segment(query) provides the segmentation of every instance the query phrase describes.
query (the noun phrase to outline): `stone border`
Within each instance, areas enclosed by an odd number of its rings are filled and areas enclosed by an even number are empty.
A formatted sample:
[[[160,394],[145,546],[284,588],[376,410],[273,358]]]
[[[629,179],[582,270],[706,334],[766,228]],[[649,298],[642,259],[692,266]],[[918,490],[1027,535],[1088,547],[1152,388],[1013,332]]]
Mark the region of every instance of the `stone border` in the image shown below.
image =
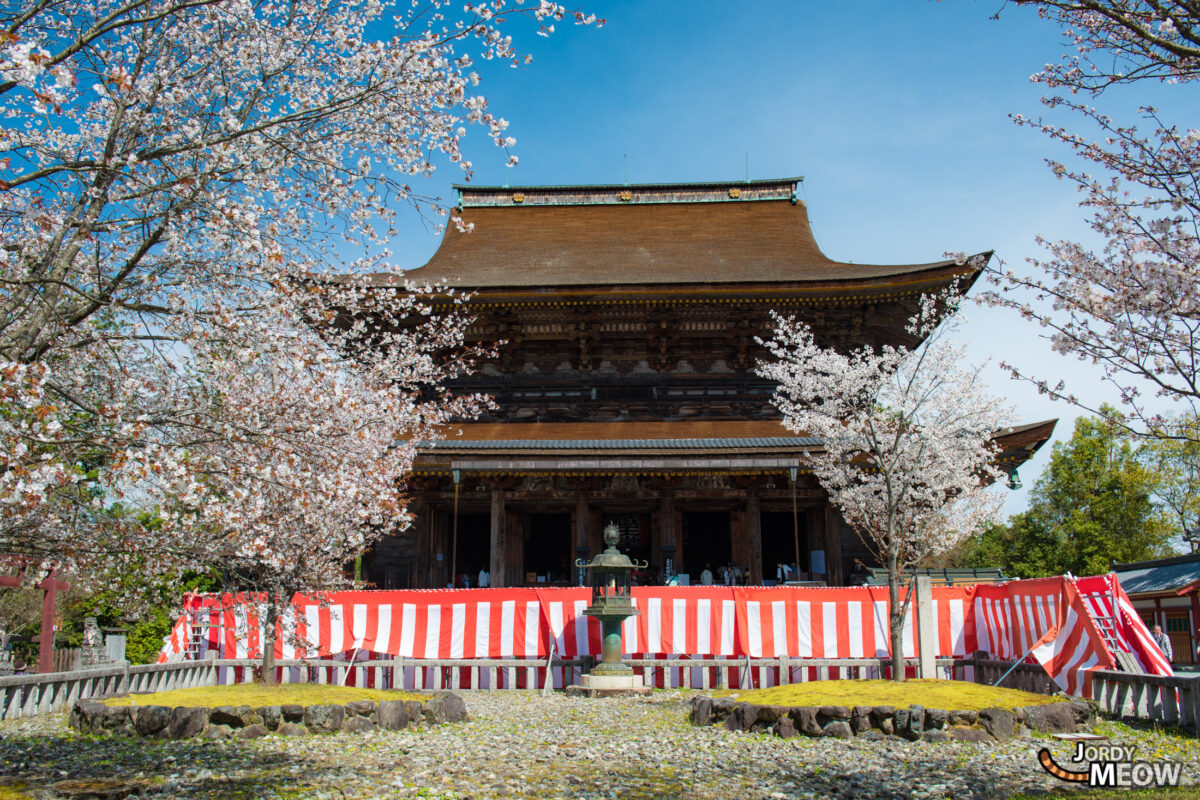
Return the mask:
[[[197,737],[208,739],[240,738],[247,739],[259,738],[271,732],[289,736],[345,732],[361,733],[376,730],[400,730],[425,724],[470,721],[462,696],[446,691],[435,692],[427,702],[408,700],[359,700],[343,704],[317,704],[306,706],[295,704],[264,706],[172,707],[160,705],[128,706],[109,706],[94,700],[77,700],[70,711],[69,726],[81,733],[141,737],[153,739],[183,739]]]
[[[891,706],[812,706],[758,705],[729,698],[716,699],[703,695],[692,698],[689,719],[695,727],[722,723],[730,731],[770,732],[784,739],[797,736],[846,738],[857,737],[870,740],[900,738],[911,741],[942,742],[952,741],[991,742],[1007,740],[1027,729],[1044,733],[1071,733],[1090,729],[1097,717],[1094,703],[1079,700],[1008,709],[990,708],[979,711],[928,709],[918,705],[898,709]]]

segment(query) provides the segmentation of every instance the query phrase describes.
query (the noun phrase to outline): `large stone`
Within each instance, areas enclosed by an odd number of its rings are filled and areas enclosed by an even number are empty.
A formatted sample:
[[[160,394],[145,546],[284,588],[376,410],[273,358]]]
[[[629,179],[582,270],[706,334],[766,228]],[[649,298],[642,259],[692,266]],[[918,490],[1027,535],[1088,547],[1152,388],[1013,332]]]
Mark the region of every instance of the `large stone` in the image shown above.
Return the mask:
[[[1075,732],[1076,728],[1075,714],[1069,703],[1051,703],[1046,705],[1026,707],[1024,724],[1036,731],[1044,733],[1068,733]]]
[[[208,724],[201,733],[200,737],[206,739],[222,739],[227,738],[232,735],[233,730],[230,726],[222,724]]]
[[[100,728],[106,731],[112,731],[123,728],[128,728],[132,730],[133,719],[131,706],[108,706],[103,704],[103,709],[94,720],[99,723]]]
[[[268,731],[264,724],[256,723],[236,730],[236,736],[240,739],[253,739],[260,738],[267,735]]]
[[[166,734],[167,725],[170,721],[170,705],[139,705],[133,715],[133,729],[137,731],[139,736],[153,736]]]
[[[712,723],[718,723],[724,721],[738,704],[736,700],[732,700],[727,698],[720,698],[712,701]]]
[[[448,722],[452,723],[470,721],[465,702],[461,696],[447,691],[438,691],[426,704],[426,719],[432,711],[433,721],[437,723]]]
[[[262,718],[249,705],[240,705],[236,706],[221,706],[213,708],[210,713],[210,722],[215,725],[226,725],[232,728],[239,728],[262,723]]]
[[[173,709],[168,727],[168,733],[171,739],[181,739],[195,737],[203,731],[208,722],[208,709],[200,707],[177,707]]]
[[[419,701],[411,701],[405,701],[410,721],[414,725],[419,724],[423,717],[424,704]]]
[[[377,718],[379,726],[386,730],[400,730],[406,728],[409,723],[409,717],[405,701],[399,700],[384,700],[379,702],[377,709]]]
[[[776,722],[774,730],[776,736],[786,739],[793,738],[800,735],[792,719],[788,716],[783,716]]]
[[[341,730],[344,732],[357,733],[365,733],[376,729],[376,724],[366,717],[360,716],[347,717],[343,723]]]
[[[304,725],[291,722],[282,722],[277,729],[276,734],[284,736],[307,736],[310,732]]]
[[[734,707],[725,720],[725,728],[731,731],[749,731],[757,721],[758,707],[752,704],[742,703]]]
[[[340,730],[345,718],[345,710],[342,705],[334,704],[318,704],[305,707],[304,724],[311,731],[315,733],[333,733]]]
[[[376,702],[369,700],[359,700],[346,703],[345,705],[347,716],[356,716],[370,718],[376,711]]]
[[[939,729],[928,729],[923,732],[921,740],[930,743],[943,743],[950,741],[950,736],[947,731]]]
[[[951,739],[955,741],[970,742],[977,743],[994,741],[993,737],[985,730],[980,728],[956,726],[951,726],[947,731]]]
[[[275,731],[283,720],[281,707],[277,705],[263,706],[256,709],[263,722],[261,723],[269,730]]]
[[[919,740],[925,729],[924,721],[925,721],[926,712],[925,707],[913,704],[908,708],[909,714],[908,723],[904,730],[900,730],[898,724],[896,733],[912,741]]]
[[[95,733],[100,731],[103,726],[101,721],[105,713],[106,706],[99,702],[87,699],[82,699],[75,702],[72,707],[69,717],[69,727],[84,733]]]
[[[871,716],[872,708],[867,706],[855,706],[852,710],[850,721],[850,725],[852,730],[856,735],[872,728],[872,723]]]
[[[1016,730],[1016,720],[1013,714],[1008,710],[999,708],[988,708],[979,712],[979,721],[984,730],[999,742],[1012,738]]]
[[[818,712],[818,719],[824,724],[833,721],[849,721],[851,717],[851,711],[850,707],[844,706],[827,705],[819,707]]]
[[[707,696],[698,696],[693,698],[690,718],[693,725],[698,726],[706,726],[710,724],[712,720],[713,703],[711,698]]]
[[[1069,703],[1072,710],[1077,727],[1090,727],[1094,724],[1096,715],[1096,707],[1092,702],[1084,700],[1076,700]]]
[[[880,722],[879,731],[886,736],[891,736],[895,735],[895,726],[893,717],[886,717]]]
[[[773,725],[780,719],[788,716],[790,710],[789,706],[775,705],[758,706],[758,719],[761,724],[766,727]]]
[[[813,737],[820,736],[822,732],[822,727],[818,722],[817,715],[818,709],[815,707],[796,707],[791,710],[790,715],[796,727],[802,734]]]
[[[844,739],[848,739],[853,737],[853,733],[848,722],[835,719],[824,726],[820,736]]]
[[[948,712],[942,709],[926,709],[924,726],[926,730],[940,730],[946,726],[948,719]]]
[[[978,719],[978,712],[971,710],[953,710],[949,712],[948,721],[949,725],[966,726],[974,726]]]
[[[882,731],[874,729],[869,729],[857,735],[857,738],[866,741],[880,741],[886,738],[886,736]],[[890,718],[887,722],[891,723]]]
[[[282,722],[301,723],[304,721],[304,715],[305,711],[304,706],[297,704],[283,704],[280,708]]]
[[[876,706],[871,709],[871,715],[872,727],[878,728],[882,729],[884,719],[891,721],[895,712],[895,708],[891,706]]]

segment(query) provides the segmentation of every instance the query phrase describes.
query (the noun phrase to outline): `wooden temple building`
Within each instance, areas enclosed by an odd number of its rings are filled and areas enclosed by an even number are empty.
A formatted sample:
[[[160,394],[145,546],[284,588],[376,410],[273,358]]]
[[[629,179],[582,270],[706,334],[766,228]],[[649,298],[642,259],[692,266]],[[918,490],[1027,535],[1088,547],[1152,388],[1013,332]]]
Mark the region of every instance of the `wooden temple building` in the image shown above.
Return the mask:
[[[769,337],[772,310],[807,320],[825,345],[916,344],[904,329],[922,294],[977,277],[978,268],[947,261],[894,266],[842,263],[827,258],[817,247],[795,179],[738,182],[603,186],[459,187],[461,215],[475,230],[462,234],[451,225],[431,261],[403,276],[417,282],[444,282],[473,293],[468,308],[476,318],[468,337],[483,343],[507,342],[477,373],[457,382],[463,390],[488,392],[499,406],[488,416],[459,426],[421,452],[408,487],[416,522],[408,531],[382,540],[366,560],[366,577],[379,588],[441,588],[464,574],[472,587],[485,569],[493,586],[575,584],[575,559],[599,552],[602,527],[614,521],[622,532],[622,551],[652,564],[646,582],[661,582],[674,572],[695,584],[707,565],[720,583],[722,566],[737,566],[751,585],[775,580],[779,563],[799,564],[799,578],[839,585],[862,581],[875,561],[805,469],[805,455],[822,442],[785,430],[771,401],[774,385],[755,374],[756,361],[767,354],[755,337]],[[1014,469],[1051,436],[1053,421],[998,432],[1002,464]]]

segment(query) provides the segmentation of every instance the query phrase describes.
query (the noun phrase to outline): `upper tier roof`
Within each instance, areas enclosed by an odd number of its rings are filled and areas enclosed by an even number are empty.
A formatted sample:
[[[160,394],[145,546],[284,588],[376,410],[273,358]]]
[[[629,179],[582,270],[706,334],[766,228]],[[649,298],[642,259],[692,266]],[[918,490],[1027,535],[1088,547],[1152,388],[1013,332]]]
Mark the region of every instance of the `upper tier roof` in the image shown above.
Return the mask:
[[[889,266],[845,263],[828,259],[816,245],[804,203],[794,196],[798,178],[746,182],[546,187],[489,187],[459,186],[461,217],[475,229],[466,234],[449,225],[438,250],[426,265],[406,273],[404,278],[432,283],[444,281],[463,288],[601,286],[663,284],[723,284],[868,283],[956,267],[954,261]]]

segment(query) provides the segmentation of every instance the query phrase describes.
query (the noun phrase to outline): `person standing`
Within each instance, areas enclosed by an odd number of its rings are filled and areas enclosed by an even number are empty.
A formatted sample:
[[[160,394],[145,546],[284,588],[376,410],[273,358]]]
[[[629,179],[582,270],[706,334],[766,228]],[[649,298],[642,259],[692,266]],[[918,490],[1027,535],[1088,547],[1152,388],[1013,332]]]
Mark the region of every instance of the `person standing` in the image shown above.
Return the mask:
[[[481,569],[478,576],[477,586],[480,588],[488,588],[490,583],[490,577],[489,572],[485,569]]]
[[[710,564],[706,564],[705,569],[701,572],[700,581],[702,585],[707,586],[713,585],[713,575]]]
[[[1173,661],[1173,652],[1171,643],[1168,635],[1162,631],[1162,626],[1155,624],[1152,629],[1152,638],[1162,651],[1168,662]]]

